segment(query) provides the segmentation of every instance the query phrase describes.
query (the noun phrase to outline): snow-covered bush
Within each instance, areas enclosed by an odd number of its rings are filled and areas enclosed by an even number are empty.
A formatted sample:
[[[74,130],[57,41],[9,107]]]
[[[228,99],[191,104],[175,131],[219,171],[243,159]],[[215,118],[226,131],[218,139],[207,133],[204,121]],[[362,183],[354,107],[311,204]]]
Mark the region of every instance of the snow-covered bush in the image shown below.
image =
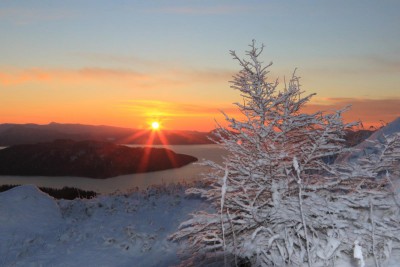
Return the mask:
[[[369,168],[362,169],[358,166],[331,164],[325,159],[344,152],[344,131],[355,124],[343,124],[342,114],[347,108],[329,114],[322,112],[310,114],[302,113],[302,109],[314,94],[303,96],[298,76],[294,73],[281,89],[277,81],[270,82],[267,78],[271,64],[265,65],[258,59],[264,48],[257,48],[253,40],[246,59],[239,58],[235,52],[230,53],[242,68],[233,78],[232,87],[240,92],[244,102],[235,104],[243,114],[242,118],[233,118],[224,113],[230,128],[219,126],[216,132],[218,142],[229,151],[224,167],[210,161],[214,171],[205,177],[211,188],[190,188],[186,193],[202,195],[216,207],[217,213],[198,212],[189,220],[181,224],[179,231],[171,237],[175,240],[187,239],[196,255],[224,255],[226,265],[250,264],[254,266],[294,266],[319,264],[334,265],[337,260],[346,257],[355,257],[362,263],[363,257],[373,256],[377,264],[388,258],[392,248],[399,248],[399,211],[394,198],[387,198],[392,189],[388,178],[377,179],[374,171]],[[375,165],[371,161],[363,167]]]

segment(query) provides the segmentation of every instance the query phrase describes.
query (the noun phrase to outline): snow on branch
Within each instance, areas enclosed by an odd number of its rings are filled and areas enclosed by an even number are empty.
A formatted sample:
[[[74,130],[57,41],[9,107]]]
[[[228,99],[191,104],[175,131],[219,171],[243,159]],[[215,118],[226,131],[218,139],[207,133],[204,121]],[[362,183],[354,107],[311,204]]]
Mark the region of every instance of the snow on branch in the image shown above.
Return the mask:
[[[333,163],[328,159],[346,152],[344,134],[355,123],[343,123],[342,115],[349,107],[331,113],[319,112],[310,114],[301,111],[315,94],[305,95],[295,71],[281,90],[278,80],[269,81],[268,73],[272,63],[265,65],[259,58],[265,46],[258,48],[253,40],[243,60],[233,51],[229,52],[242,68],[233,78],[230,86],[239,92],[245,101],[235,104],[244,116],[240,118],[233,118],[224,113],[226,119],[229,123],[229,129],[219,125],[216,131],[216,140],[230,152],[224,163],[226,168],[211,162],[212,171],[206,175],[205,181],[210,185],[207,189],[192,189],[187,191],[201,193],[215,208],[216,213],[200,212],[192,215],[191,219],[181,224],[179,231],[171,237],[175,240],[185,239],[190,242],[193,253],[223,253],[225,259],[231,259],[230,264],[235,265],[239,261],[256,266],[272,266],[333,265],[340,258],[346,256],[357,258],[362,265],[365,257],[373,257],[378,265],[389,258],[392,249],[400,249],[400,228],[399,207],[393,194],[393,176],[399,177],[400,137],[388,137],[385,143],[380,144],[382,153],[361,161],[358,165]]]

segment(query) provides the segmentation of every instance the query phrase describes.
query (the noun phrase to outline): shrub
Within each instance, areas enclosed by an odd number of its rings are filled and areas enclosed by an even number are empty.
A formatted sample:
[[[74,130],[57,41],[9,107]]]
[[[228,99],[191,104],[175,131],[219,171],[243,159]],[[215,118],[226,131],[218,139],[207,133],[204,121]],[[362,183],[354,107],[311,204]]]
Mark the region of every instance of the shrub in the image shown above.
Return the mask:
[[[57,199],[65,199],[72,200],[76,198],[82,198],[89,199],[97,196],[97,193],[93,191],[88,191],[70,187],[64,187],[61,189],[57,189],[45,187],[39,187],[40,190],[45,193]],[[1,185],[0,188],[0,192],[3,192],[15,187],[19,185]]]

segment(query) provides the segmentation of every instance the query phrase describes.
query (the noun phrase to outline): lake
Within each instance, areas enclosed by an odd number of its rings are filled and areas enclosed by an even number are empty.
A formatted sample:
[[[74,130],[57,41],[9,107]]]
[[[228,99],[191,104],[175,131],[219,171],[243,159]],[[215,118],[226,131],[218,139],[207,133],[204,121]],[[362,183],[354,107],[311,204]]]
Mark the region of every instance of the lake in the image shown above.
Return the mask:
[[[172,169],[161,171],[135,174],[123,175],[105,179],[96,179],[80,177],[64,177],[56,176],[52,177],[46,176],[0,176],[0,184],[34,184],[38,186],[56,188],[61,188],[65,186],[79,188],[85,190],[92,190],[104,194],[112,193],[118,191],[125,192],[135,188],[144,189],[151,185],[156,185],[183,182],[192,182],[201,179],[201,174],[209,171],[209,167],[196,164],[204,160],[211,160],[221,164],[223,155],[226,155],[226,151],[218,145],[211,144],[209,145],[184,145],[154,146],[167,148],[179,153],[195,156],[200,160],[196,163],[192,163],[180,168]],[[127,145],[133,147],[136,145]]]

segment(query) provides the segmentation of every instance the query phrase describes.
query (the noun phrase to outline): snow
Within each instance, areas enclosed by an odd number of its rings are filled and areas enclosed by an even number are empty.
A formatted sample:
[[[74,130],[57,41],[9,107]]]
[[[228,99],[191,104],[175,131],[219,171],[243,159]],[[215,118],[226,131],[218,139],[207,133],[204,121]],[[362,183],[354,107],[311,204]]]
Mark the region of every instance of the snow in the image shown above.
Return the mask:
[[[282,89],[276,80],[269,83],[268,75],[271,64],[264,66],[258,58],[264,47],[257,48],[254,40],[244,58],[239,58],[234,50],[230,53],[242,69],[232,77],[231,88],[240,91],[243,102],[234,104],[243,115],[238,119],[223,113],[227,127],[220,124],[214,132],[217,142],[229,152],[222,165],[211,165],[212,171],[205,174],[205,182],[211,185],[208,190],[194,188],[187,191],[200,194],[208,199],[217,210],[213,213],[197,212],[173,234],[174,240],[189,240],[192,246],[187,249],[195,255],[218,251],[224,255],[224,262],[235,264],[238,256],[245,263],[254,266],[310,266],[359,266],[384,265],[392,251],[397,254],[400,249],[399,208],[393,187],[400,176],[400,135],[382,139],[380,144],[373,144],[378,153],[364,156],[364,151],[357,155],[359,161],[354,163],[332,164],[325,159],[348,151],[343,138],[345,134],[356,123],[344,123],[342,115],[349,107],[329,113],[317,112],[313,114],[301,113],[301,109],[315,94],[306,95],[295,72]],[[229,169],[229,174],[223,177],[223,164]],[[389,132],[395,133],[397,128],[388,124]],[[387,180],[382,176],[388,171]]]
[[[395,134],[400,133],[400,117],[381,128],[377,131],[368,138],[359,144],[352,148],[350,152],[343,155],[339,156],[336,162],[340,163],[341,162],[348,162],[352,163],[356,161],[367,154],[376,153],[374,146],[376,141],[383,143],[384,141],[384,136],[391,136]]]
[[[2,230],[5,230],[9,232],[22,231],[39,234],[48,229],[56,228],[56,227],[61,221],[61,213],[56,202],[46,194],[42,192],[36,187],[31,185],[17,187],[0,194],[0,223]]]
[[[199,209],[205,209],[205,203],[199,199],[185,197],[183,190],[170,187],[162,190],[154,188],[142,193],[136,192],[124,195],[100,196],[92,199],[56,200],[42,192],[32,185],[25,185],[0,193],[0,266],[169,266],[178,264],[180,260],[177,254],[182,245],[169,241],[168,236],[177,230],[179,224],[187,218],[189,213]]]
[[[25,185],[0,193],[0,266],[137,266],[173,266],[180,263],[179,252],[185,245],[171,242],[168,237],[177,230],[180,223],[188,219],[190,213],[200,210],[209,209],[207,202],[200,199],[185,196],[182,188],[172,186],[165,188],[153,188],[143,192],[135,192],[123,195],[100,196],[92,199],[56,200],[31,185]],[[397,251],[385,266],[397,266],[400,256]],[[338,261],[336,266],[358,266],[350,260],[344,261]],[[335,249],[335,240],[326,246],[327,256],[330,250]],[[359,258],[361,254],[355,246],[354,257]],[[373,260],[368,259],[365,266],[374,266]]]
[[[359,246],[359,242],[357,239],[354,244],[354,257],[357,261],[358,259],[358,263],[360,267],[364,267],[365,265],[364,258],[362,253],[362,249],[360,245]]]

